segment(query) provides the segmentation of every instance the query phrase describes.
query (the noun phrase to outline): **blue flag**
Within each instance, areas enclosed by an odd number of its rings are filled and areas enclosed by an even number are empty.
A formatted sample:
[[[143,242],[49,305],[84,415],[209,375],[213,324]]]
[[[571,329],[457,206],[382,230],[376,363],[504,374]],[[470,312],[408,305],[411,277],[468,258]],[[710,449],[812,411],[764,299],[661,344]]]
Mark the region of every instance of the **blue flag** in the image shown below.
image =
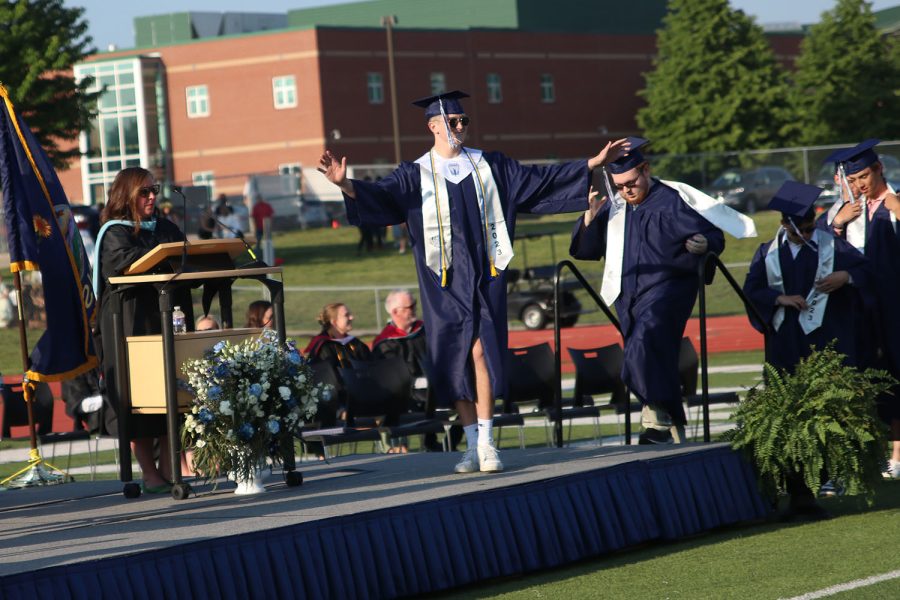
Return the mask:
[[[8,241],[11,271],[40,271],[46,314],[47,328],[32,350],[27,378],[38,381],[57,381],[72,378],[98,365],[91,334],[96,304],[91,285],[89,261],[67,199],[50,161],[23,120],[16,113],[5,87],[0,85],[0,177]]]

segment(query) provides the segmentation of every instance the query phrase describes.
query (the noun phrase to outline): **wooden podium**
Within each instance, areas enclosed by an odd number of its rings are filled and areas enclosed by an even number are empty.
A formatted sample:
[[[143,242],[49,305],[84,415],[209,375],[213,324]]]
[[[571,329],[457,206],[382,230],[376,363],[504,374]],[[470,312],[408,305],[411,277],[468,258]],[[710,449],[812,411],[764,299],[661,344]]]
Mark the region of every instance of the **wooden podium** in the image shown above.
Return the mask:
[[[238,239],[161,244],[130,266],[125,275],[109,278],[109,285],[119,292],[138,286],[153,286],[159,298],[161,334],[144,336],[123,336],[121,294],[111,293],[112,329],[116,344],[115,362],[117,381],[106,384],[116,386],[119,399],[119,432],[120,478],[125,484],[123,491],[126,497],[140,496],[140,487],[132,481],[131,457],[128,421],[132,414],[165,413],[173,479],[173,499],[186,499],[191,487],[182,481],[180,461],[180,439],[179,412],[184,412],[190,405],[190,394],[178,391],[177,379],[183,360],[202,356],[204,351],[225,338],[235,342],[260,333],[260,329],[232,329],[231,286],[236,279],[255,279],[268,289],[273,303],[274,323],[279,341],[285,341],[283,282],[268,276],[283,273],[280,267],[256,266],[248,268],[234,268],[233,259],[246,250],[245,242]],[[176,290],[212,285],[218,295],[223,329],[175,335],[172,328],[172,315]],[[294,470],[294,456],[285,457],[284,466],[288,485],[298,485],[303,479]],[[188,266],[184,272],[179,269],[182,265]]]

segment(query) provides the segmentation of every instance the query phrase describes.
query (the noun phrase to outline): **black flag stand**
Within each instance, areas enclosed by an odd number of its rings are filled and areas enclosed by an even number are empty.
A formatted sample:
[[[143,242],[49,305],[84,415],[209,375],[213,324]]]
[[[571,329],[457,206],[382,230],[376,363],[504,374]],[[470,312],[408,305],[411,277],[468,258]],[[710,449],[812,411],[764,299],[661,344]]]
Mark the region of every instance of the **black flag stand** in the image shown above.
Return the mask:
[[[67,473],[47,462],[42,457],[38,447],[34,415],[33,402],[35,398],[35,386],[32,382],[24,378],[24,374],[29,371],[29,363],[26,328],[26,322],[24,310],[25,303],[23,298],[20,271],[14,271],[14,283],[18,304],[18,312],[20,349],[23,368],[23,393],[26,404],[30,437],[30,454],[28,462],[25,466],[0,482],[0,486],[12,489],[64,483],[73,480]]]

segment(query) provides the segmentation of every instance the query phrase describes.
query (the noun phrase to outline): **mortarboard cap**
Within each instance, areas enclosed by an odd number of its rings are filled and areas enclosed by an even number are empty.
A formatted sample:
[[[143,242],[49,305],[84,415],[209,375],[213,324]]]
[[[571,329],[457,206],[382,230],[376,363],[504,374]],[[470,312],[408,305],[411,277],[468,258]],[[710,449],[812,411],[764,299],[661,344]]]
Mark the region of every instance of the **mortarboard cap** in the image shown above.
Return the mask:
[[[822,192],[823,188],[794,181],[785,181],[770,201],[767,208],[781,212],[783,216],[797,223],[802,221],[813,212],[813,204]]]
[[[834,164],[835,172],[838,169],[840,162],[842,156],[843,156],[847,149],[843,148],[834,151],[827,156],[823,161],[823,164],[830,162]]]
[[[868,139],[854,147],[842,150],[832,154],[829,159],[834,160],[835,164],[843,165],[845,173],[849,175],[859,172],[873,164],[880,159],[873,149],[881,141],[877,139]]]
[[[615,174],[619,174],[627,172],[643,163],[645,159],[639,149],[649,143],[649,140],[639,137],[628,137],[627,140],[630,145],[629,153],[606,165],[607,170],[611,173]]]
[[[412,104],[425,109],[426,118],[430,118],[441,115],[440,105],[443,104],[444,114],[464,114],[465,112],[459,100],[470,96],[466,93],[458,90],[454,90],[440,94],[415,100]]]

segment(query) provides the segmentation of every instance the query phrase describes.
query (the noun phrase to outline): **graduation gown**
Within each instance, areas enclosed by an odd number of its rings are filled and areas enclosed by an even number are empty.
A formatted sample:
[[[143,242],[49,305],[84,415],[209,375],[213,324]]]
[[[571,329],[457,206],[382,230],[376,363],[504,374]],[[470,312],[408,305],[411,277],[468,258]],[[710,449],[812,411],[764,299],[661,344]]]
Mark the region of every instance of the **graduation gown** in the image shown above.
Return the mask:
[[[678,424],[685,422],[678,368],[679,351],[682,337],[698,293],[698,270],[701,256],[690,254],[685,247],[686,240],[698,232],[706,237],[709,251],[721,253],[725,245],[723,233],[686,204],[674,189],[655,179],[646,198],[637,206],[628,206],[625,222],[625,242],[620,293],[614,304],[622,329],[624,344],[623,381],[642,403],[663,407]],[[610,203],[606,202],[587,228],[583,223],[583,215],[576,223],[569,252],[574,258],[597,260],[606,255],[607,231]]]
[[[864,335],[867,339],[868,352],[860,361],[861,365],[886,369],[896,378],[900,379],[900,313],[897,309],[897,304],[900,297],[900,222],[895,229],[890,217],[890,212],[882,203],[875,211],[873,217],[867,224],[864,254],[871,262],[871,269],[874,274],[871,299],[865,312],[866,318]],[[900,418],[900,402],[897,402],[897,418]],[[846,228],[840,235],[841,239],[846,239]],[[865,213],[858,218],[868,218]],[[819,224],[823,224],[825,219],[820,219]]]
[[[765,360],[774,366],[791,372],[799,361],[811,354],[811,346],[819,350],[836,338],[835,350],[847,355],[847,364],[858,365],[863,351],[861,335],[862,327],[863,303],[871,291],[873,279],[869,262],[863,255],[844,240],[835,239],[833,271],[849,271],[853,282],[830,294],[821,326],[806,335],[800,326],[800,311],[785,306],[784,320],[776,333],[767,333],[765,325],[772,326],[772,320],[778,308],[774,300],[783,293],[768,286],[765,261],[772,240],[762,244],[754,255],[742,289],[766,323],[759,322],[752,313],[748,314],[752,326],[766,335]],[[798,295],[805,298],[812,290],[818,265],[818,254],[805,244],[794,258],[788,243],[782,243],[778,251],[782,272],[785,295]]]
[[[475,400],[474,376],[470,364],[471,346],[477,338],[481,340],[495,397],[506,394],[505,364],[507,348],[506,272],[502,270],[495,279],[491,279],[476,191],[477,183],[474,172],[457,184],[447,181],[452,239],[452,258],[447,287],[442,289],[440,277],[426,265],[423,239],[422,200],[419,165],[404,161],[393,173],[377,182],[353,181],[356,198],[345,197],[348,220],[353,225],[387,226],[406,222],[417,270],[423,318],[428,330],[427,347],[435,372],[429,385],[435,389],[437,405],[448,406],[458,400]],[[497,187],[510,239],[514,239],[517,212],[547,214],[586,210],[590,174],[585,161],[549,166],[525,166],[499,153],[485,153],[482,158],[490,165]]]
[[[110,227],[101,239],[98,254],[100,262],[100,275],[103,281],[99,304],[99,326],[102,368],[106,389],[112,410],[106,412],[106,430],[115,435],[118,430],[116,416],[119,406],[119,400],[116,385],[115,354],[116,342],[112,330],[112,311],[108,305],[115,288],[107,282],[110,277],[121,275],[133,263],[161,243],[184,241],[184,235],[176,225],[163,218],[158,218],[156,227],[153,231],[141,229],[135,234],[131,226],[118,224]],[[127,289],[122,294],[122,336],[161,334],[158,294],[153,286],[146,285]],[[131,424],[129,438],[155,437],[166,434],[165,415],[132,415],[129,420]],[[190,290],[182,288],[176,291],[175,302],[185,312],[188,329],[192,331],[194,322]]]

